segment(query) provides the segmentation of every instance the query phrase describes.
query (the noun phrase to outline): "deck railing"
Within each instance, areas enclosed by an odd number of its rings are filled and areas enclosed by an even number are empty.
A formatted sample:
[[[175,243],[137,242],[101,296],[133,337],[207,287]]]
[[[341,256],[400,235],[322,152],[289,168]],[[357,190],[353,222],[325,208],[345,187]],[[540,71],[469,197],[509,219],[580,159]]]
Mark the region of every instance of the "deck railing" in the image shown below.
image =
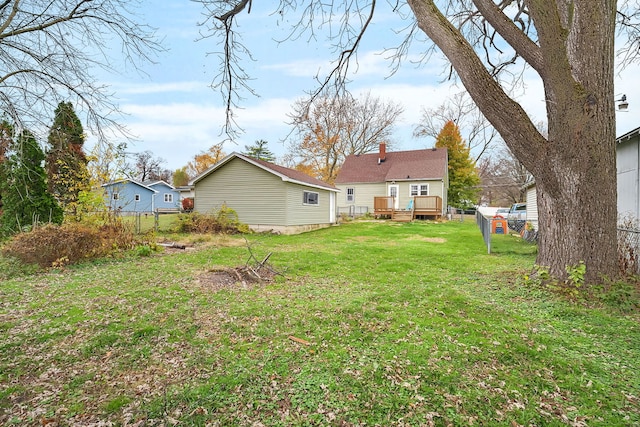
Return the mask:
[[[391,196],[374,196],[374,216],[392,216],[395,210],[395,197]]]
[[[439,196],[416,196],[413,198],[414,202],[413,205],[414,215],[442,215],[442,198]]]
[[[410,202],[406,209],[395,209],[395,197],[389,196],[374,196],[374,214],[376,217],[381,216],[390,216],[392,219],[396,213],[402,213],[403,217],[410,212],[412,220],[417,216],[434,216],[438,217],[442,215],[442,198],[439,196],[415,196],[410,199]]]

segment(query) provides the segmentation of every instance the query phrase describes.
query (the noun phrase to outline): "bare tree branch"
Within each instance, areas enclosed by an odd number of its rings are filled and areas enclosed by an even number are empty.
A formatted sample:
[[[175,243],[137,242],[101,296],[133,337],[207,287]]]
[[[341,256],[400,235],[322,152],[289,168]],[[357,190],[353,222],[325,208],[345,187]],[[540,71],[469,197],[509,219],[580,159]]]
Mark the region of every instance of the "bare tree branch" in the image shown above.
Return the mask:
[[[501,139],[498,133],[477,108],[465,92],[461,92],[449,98],[447,102],[434,109],[424,109],[422,113],[421,122],[414,128],[414,137],[427,137],[435,139],[447,122],[452,121],[458,126],[467,143],[475,163],[479,162],[486,153],[492,150]]]
[[[311,40],[316,37],[316,28],[328,27],[328,38],[332,43],[336,58],[330,69],[324,76],[316,75],[317,86],[309,92],[309,101],[314,100],[328,91],[335,93],[339,96],[346,93],[347,76],[357,58],[357,53],[367,29],[371,23],[377,6],[375,0],[370,1],[356,0],[351,3],[329,3],[310,1],[306,5],[290,0],[281,0],[274,14],[280,17],[300,9],[300,18],[292,27],[288,36],[278,42],[296,39],[306,32]],[[251,0],[240,0],[234,3],[206,0],[195,0],[205,6],[206,20],[200,24],[203,28],[202,39],[218,35],[221,39],[222,50],[214,53],[221,59],[220,71],[213,81],[212,87],[220,91],[226,108],[223,132],[231,139],[236,138],[243,130],[234,119],[234,111],[238,108],[244,92],[258,96],[250,84],[251,78],[240,64],[246,59],[253,60],[249,49],[244,45],[236,31],[237,20],[242,12],[251,13]]]
[[[623,41],[623,43],[618,50],[617,55],[622,67],[626,67],[637,61],[640,57],[640,6],[636,0],[623,0],[618,2],[618,10],[616,16],[616,21],[618,30],[618,34]]]
[[[36,135],[42,135],[46,130],[56,106],[62,101],[71,101],[86,118],[86,129],[105,141],[106,132],[116,132],[120,137],[127,136],[126,130],[118,123],[118,107],[114,102],[110,90],[96,81],[93,73],[99,68],[112,72],[116,71],[109,50],[115,41],[119,42],[124,62],[138,70],[141,62],[153,62],[153,55],[163,50],[155,37],[153,29],[137,21],[133,9],[135,2],[124,0],[91,0],[59,1],[33,0],[4,0],[0,6],[0,107],[7,118],[22,127],[31,129]]]
[[[297,167],[311,175],[330,183],[334,180],[346,156],[353,154],[362,154],[376,150],[381,142],[385,142],[391,148],[394,142],[390,139],[396,121],[403,111],[399,105],[382,101],[368,94],[359,98],[354,98],[347,92],[341,96],[327,94],[312,101],[301,99],[294,106],[294,111],[291,115],[293,125],[299,136],[290,146],[287,160],[293,167]]]

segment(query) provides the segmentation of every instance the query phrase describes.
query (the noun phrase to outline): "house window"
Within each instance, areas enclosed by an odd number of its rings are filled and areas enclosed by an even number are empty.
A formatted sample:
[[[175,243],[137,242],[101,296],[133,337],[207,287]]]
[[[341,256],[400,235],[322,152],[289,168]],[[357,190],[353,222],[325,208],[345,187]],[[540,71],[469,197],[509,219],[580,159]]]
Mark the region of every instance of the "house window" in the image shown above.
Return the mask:
[[[115,193],[115,191],[112,195],[112,199],[115,200],[119,200],[119,193]]]
[[[410,195],[413,196],[425,196],[429,194],[428,188],[429,188],[428,184],[411,184],[410,187]]]
[[[310,205],[318,205],[319,203],[319,193],[315,192],[304,191],[303,198],[303,204]]]
[[[139,202],[141,199],[140,194],[135,194],[134,198],[135,202]]]
[[[346,202],[351,203],[355,202],[355,189],[353,188],[347,188],[346,191]]]
[[[173,201],[173,194],[167,193],[165,193],[164,196],[164,202],[168,203],[172,203]]]

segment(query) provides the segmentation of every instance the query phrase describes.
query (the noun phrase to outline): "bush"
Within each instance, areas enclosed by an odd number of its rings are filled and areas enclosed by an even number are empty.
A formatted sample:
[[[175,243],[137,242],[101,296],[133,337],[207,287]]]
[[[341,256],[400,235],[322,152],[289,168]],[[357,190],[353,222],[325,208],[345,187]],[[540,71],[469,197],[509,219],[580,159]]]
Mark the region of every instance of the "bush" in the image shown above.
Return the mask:
[[[141,245],[136,248],[136,254],[140,257],[147,257],[151,256],[154,250],[153,249],[150,245],[146,244],[145,245]]]
[[[246,224],[242,224],[238,219],[237,213],[233,209],[229,208],[224,204],[218,211],[207,215],[194,212],[187,214],[183,214],[179,215],[178,228],[177,232],[190,233],[199,233],[201,234],[208,233],[233,234],[238,233],[246,233],[250,231]]]
[[[135,240],[132,232],[121,223],[116,222],[96,227],[75,223],[65,224],[60,226],[51,224],[36,228],[29,232],[15,235],[2,249],[3,255],[14,258],[25,264],[36,264],[41,267],[60,266],[77,263],[84,260],[93,259],[108,256],[121,249],[129,249],[135,247]]]
[[[192,212],[194,207],[194,198],[192,197],[187,197],[189,198],[184,198],[181,203],[182,204],[182,208],[184,212]]]

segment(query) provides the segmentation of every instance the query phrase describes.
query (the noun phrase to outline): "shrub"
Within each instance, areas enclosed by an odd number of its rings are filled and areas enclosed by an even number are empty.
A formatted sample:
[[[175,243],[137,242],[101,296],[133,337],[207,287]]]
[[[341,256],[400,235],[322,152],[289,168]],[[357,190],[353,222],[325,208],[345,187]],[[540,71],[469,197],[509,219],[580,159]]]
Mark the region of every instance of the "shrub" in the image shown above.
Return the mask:
[[[194,199],[193,197],[190,197],[183,199],[181,203],[182,204],[182,208],[184,212],[192,212],[194,207]]]
[[[94,227],[76,223],[65,224],[60,226],[51,224],[36,228],[29,232],[15,235],[2,249],[3,255],[14,258],[25,264],[36,264],[41,267],[60,266],[77,263],[84,260],[108,256],[121,249],[129,249],[135,246],[135,240],[132,232],[121,223],[114,222],[98,227]]]
[[[145,245],[141,245],[136,248],[136,254],[140,257],[149,257],[153,253],[153,249],[150,245],[146,244]]]
[[[202,214],[195,212],[180,215],[178,223],[178,232],[191,233],[218,233],[225,234],[246,233],[250,231],[246,224],[242,224],[238,219],[237,212],[223,204],[220,209],[212,214]]]

